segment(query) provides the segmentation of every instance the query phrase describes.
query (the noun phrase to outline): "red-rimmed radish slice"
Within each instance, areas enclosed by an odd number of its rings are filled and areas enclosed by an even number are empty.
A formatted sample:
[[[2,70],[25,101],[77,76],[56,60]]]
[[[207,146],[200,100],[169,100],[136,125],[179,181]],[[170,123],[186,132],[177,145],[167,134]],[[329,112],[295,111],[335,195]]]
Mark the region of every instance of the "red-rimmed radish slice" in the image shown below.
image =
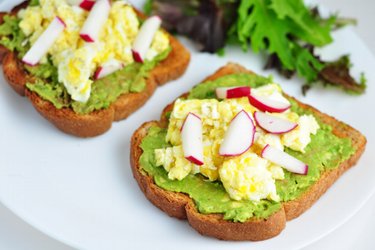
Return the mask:
[[[238,98],[242,97],[249,96],[251,92],[251,88],[247,86],[238,86],[234,87],[222,87],[216,88],[215,92],[217,97],[218,98],[223,99],[228,98]]]
[[[94,80],[96,80],[104,77],[115,72],[116,71],[122,69],[124,66],[124,64],[119,61],[115,60],[112,60],[98,67],[94,74]]]
[[[275,134],[281,134],[286,133],[296,128],[298,125],[297,123],[291,122],[285,119],[284,119],[271,115],[265,113],[260,111],[255,111],[254,116],[256,122],[261,128],[270,133]]]
[[[249,95],[249,100],[252,105],[262,111],[266,112],[271,112],[280,113],[285,111],[289,109],[290,107],[290,103],[278,101],[271,99],[268,97],[264,96],[260,96],[253,93]]]
[[[95,4],[95,0],[68,0],[68,3],[72,5],[78,6],[85,10],[90,11],[94,5]]]
[[[98,39],[99,33],[103,25],[104,25],[108,18],[109,12],[111,7],[110,2],[109,0],[100,0],[96,1],[83,25],[82,30],[81,28],[80,34],[81,38],[87,42],[96,42]]]
[[[153,39],[155,35],[161,24],[161,20],[160,17],[156,16],[152,16],[147,19],[142,25],[134,41],[132,49],[133,57],[136,62],[144,62],[146,54],[151,45]]]
[[[81,8],[86,10],[89,11],[92,9],[95,3],[95,1],[89,0],[83,0],[79,5]]]
[[[43,56],[47,53],[49,49],[53,44],[59,36],[62,33],[66,26],[64,22],[61,18],[57,17],[55,17],[44,32],[43,32],[32,46],[24,56],[22,59],[23,62],[28,65],[33,66],[37,64]]]
[[[183,149],[184,153],[184,157],[191,162],[197,165],[204,165],[203,152],[202,129],[202,122],[199,116],[190,112],[185,119],[181,129],[181,136]]]
[[[237,156],[242,154],[246,152],[252,145],[254,140],[255,130],[255,126],[253,121],[249,114],[245,110],[241,110],[231,121],[227,130],[225,134],[224,139],[221,145],[219,150],[219,154],[223,156]]]
[[[303,175],[306,175],[308,172],[308,165],[288,154],[274,147],[267,144],[263,149],[261,153],[261,156],[275,164],[279,165],[289,171],[295,173]]]

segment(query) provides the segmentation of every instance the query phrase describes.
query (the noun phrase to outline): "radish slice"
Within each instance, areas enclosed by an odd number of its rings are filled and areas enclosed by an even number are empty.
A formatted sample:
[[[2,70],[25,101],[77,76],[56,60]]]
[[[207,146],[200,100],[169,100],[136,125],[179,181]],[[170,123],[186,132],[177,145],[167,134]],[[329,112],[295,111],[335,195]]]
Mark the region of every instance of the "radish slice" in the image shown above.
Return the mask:
[[[219,150],[219,154],[223,156],[237,156],[242,154],[246,152],[252,145],[254,140],[255,128],[253,120],[250,116],[245,110],[241,110],[233,119],[230,124],[225,134],[224,139],[221,145]]]
[[[305,175],[308,173],[308,165],[288,154],[274,147],[267,144],[263,149],[261,153],[261,156],[275,164],[279,165],[289,171],[295,173]]]
[[[79,5],[81,8],[86,10],[89,11],[92,9],[95,4],[95,1],[85,0],[83,0]]]
[[[290,108],[290,104],[285,102],[276,101],[267,97],[253,94],[249,94],[249,100],[252,105],[262,111],[266,112],[273,112],[280,113],[285,111],[289,109]]]
[[[299,125],[296,123],[294,123],[287,120],[258,111],[254,112],[254,117],[256,122],[261,128],[270,133],[275,134],[281,134],[286,133],[296,128]]]
[[[66,27],[66,25],[62,19],[58,17],[55,17],[44,32],[41,34],[37,40],[29,50],[24,56],[22,59],[23,62],[28,65],[33,66],[37,64],[43,56],[47,53],[49,49],[53,44]]]
[[[109,0],[99,0],[97,1],[96,1],[85,22],[80,32],[80,34],[81,38],[87,42],[96,42],[98,39],[99,33],[103,25],[104,25],[108,18],[109,12],[111,7],[110,2]]]
[[[161,20],[160,17],[156,16],[152,16],[145,21],[141,27],[136,38],[135,39],[132,50],[133,56],[135,61],[143,63],[147,52],[151,44],[156,32],[159,28],[161,24]]]
[[[185,158],[191,162],[197,165],[204,165],[203,154],[202,129],[202,122],[199,116],[190,112],[185,119],[181,129],[181,136],[183,149]]]
[[[68,0],[68,3],[72,5],[78,6],[85,10],[90,11],[94,5],[95,3],[95,1],[93,0]]]
[[[96,80],[104,77],[115,72],[116,71],[121,69],[125,66],[119,61],[115,60],[111,60],[98,67],[94,74],[94,80]]]
[[[224,87],[216,88],[216,90],[215,90],[217,98],[223,99],[228,98],[238,98],[250,95],[251,89],[250,87],[246,86],[239,86],[237,87]]]

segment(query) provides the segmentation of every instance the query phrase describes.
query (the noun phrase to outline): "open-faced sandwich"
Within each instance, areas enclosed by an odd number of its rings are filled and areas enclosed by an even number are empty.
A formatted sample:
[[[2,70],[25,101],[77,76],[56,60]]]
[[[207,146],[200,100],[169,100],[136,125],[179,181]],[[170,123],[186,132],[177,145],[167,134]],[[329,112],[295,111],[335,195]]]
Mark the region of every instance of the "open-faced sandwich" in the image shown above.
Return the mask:
[[[82,137],[96,136],[105,132],[111,127],[112,122],[124,119],[145,103],[158,85],[177,78],[184,73],[190,59],[189,52],[172,36],[160,28],[161,20],[156,16],[146,18],[125,1],[121,0],[76,0],[32,0],[15,7],[11,13],[1,13],[0,40],[0,56],[6,81],[21,95],[26,95],[39,113],[64,132]]]
[[[340,176],[344,172],[355,164],[363,152],[366,144],[366,138],[355,129],[283,93],[279,85],[273,83],[271,78],[258,76],[236,64],[229,64],[222,68],[165,108],[159,121],[146,122],[134,133],[131,143],[131,153],[130,157],[133,174],[141,189],[152,203],[171,216],[182,219],[187,219],[192,227],[202,234],[226,240],[264,240],[278,235],[286,225],[286,221],[296,218],[312,206]]]

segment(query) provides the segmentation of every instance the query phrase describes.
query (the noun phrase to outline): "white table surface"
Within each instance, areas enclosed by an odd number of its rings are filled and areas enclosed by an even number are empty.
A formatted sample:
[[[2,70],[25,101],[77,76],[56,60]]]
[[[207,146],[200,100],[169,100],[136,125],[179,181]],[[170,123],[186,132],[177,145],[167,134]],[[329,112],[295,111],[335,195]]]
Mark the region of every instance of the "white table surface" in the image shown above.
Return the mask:
[[[343,225],[333,232],[320,240],[305,248],[305,250],[322,249],[369,249],[375,249],[375,196],[373,196],[358,213]],[[49,237],[21,220],[9,210],[0,203],[0,249],[7,249],[16,250],[31,249],[48,250],[52,249],[61,250],[71,250],[72,248]],[[357,18],[359,25],[355,27],[355,31],[363,40],[375,56],[375,33],[374,29],[375,21],[375,0],[317,0],[331,10],[338,10],[341,16],[347,16]]]

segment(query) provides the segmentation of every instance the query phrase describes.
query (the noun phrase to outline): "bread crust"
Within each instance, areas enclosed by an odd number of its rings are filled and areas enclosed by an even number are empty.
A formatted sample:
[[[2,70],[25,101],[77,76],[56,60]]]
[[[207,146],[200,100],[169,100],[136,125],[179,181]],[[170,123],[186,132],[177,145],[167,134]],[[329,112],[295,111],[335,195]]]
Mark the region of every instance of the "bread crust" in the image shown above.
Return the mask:
[[[269,239],[277,235],[284,229],[287,220],[294,219],[311,207],[346,170],[355,165],[365,148],[366,142],[366,138],[358,131],[346,124],[311,107],[296,100],[300,106],[311,111],[324,122],[330,124],[333,128],[333,133],[339,137],[349,137],[353,145],[357,150],[349,159],[340,164],[338,168],[322,173],[321,178],[299,197],[295,200],[283,203],[281,209],[266,219],[250,219],[243,223],[224,220],[222,215],[218,214],[210,214],[208,215],[199,213],[192,199],[185,194],[168,191],[159,187],[154,183],[153,178],[143,171],[140,165],[139,160],[143,152],[140,146],[142,140],[147,134],[148,129],[153,126],[167,127],[167,123],[165,114],[173,109],[173,103],[164,108],[160,121],[153,121],[144,123],[132,136],[131,145],[130,159],[133,175],[146,197],[156,206],[171,216],[181,219],[187,219],[190,225],[201,234],[225,240],[245,240],[256,241]],[[217,71],[203,81],[214,80],[222,76],[235,73],[252,73],[241,66],[236,64],[228,64]]]
[[[124,119],[144,105],[154,92],[157,86],[178,78],[184,73],[190,60],[190,54],[184,46],[176,39],[168,34],[170,43],[172,49],[167,58],[160,62],[150,73],[147,79],[145,90],[139,93],[129,93],[121,95],[109,108],[96,111],[83,115],[75,113],[72,109],[68,108],[57,109],[52,103],[41,98],[37,93],[29,91],[25,86],[27,82],[33,82],[33,77],[26,72],[22,62],[17,58],[16,54],[8,50],[4,47],[0,45],[0,59],[3,65],[3,70],[5,78],[10,86],[19,94],[28,98],[36,110],[56,127],[62,131],[69,134],[80,137],[92,137],[102,134],[110,129],[113,121],[119,121]],[[0,24],[5,13],[0,13]],[[17,7],[12,13],[16,13],[21,7]]]

